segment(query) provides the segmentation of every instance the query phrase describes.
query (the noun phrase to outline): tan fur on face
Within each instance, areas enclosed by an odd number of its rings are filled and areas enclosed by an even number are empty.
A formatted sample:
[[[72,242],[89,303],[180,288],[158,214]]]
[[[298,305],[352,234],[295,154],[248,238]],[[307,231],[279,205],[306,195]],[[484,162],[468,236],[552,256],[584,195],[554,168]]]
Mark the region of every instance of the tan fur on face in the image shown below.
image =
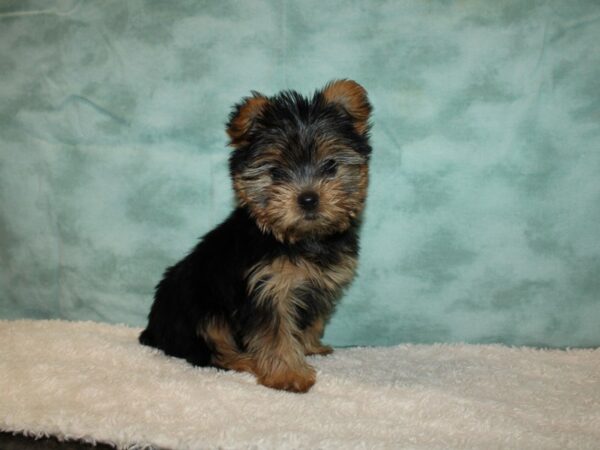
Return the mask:
[[[297,203],[297,198],[301,191],[298,186],[291,184],[270,185],[268,192],[269,202],[265,208],[251,208],[259,226],[264,230],[270,230],[279,241],[295,242],[296,238],[296,234],[292,230],[293,225],[297,223],[300,216],[301,212]]]
[[[314,184],[302,186],[291,183],[273,184],[267,174],[249,179],[245,179],[239,174],[234,179],[234,187],[240,204],[249,208],[258,225],[263,232],[271,232],[279,241],[293,243],[304,237],[325,235],[345,231],[350,225],[352,220],[357,218],[364,208],[368,184],[368,166],[364,163],[359,165],[341,165],[337,175],[329,179],[320,179]],[[298,196],[303,190],[314,190],[319,196],[319,205],[316,220],[307,221],[297,201]],[[266,205],[260,203],[264,197]]]
[[[338,175],[334,178],[330,180],[325,179],[319,182],[318,191],[321,199],[322,207],[320,211],[328,222],[333,225],[337,224],[334,231],[343,231],[348,228],[350,224],[350,220],[359,216],[363,209],[366,196],[366,191],[368,184],[368,169],[365,164],[360,166],[344,166],[340,167]]]
[[[364,207],[368,187],[369,179],[368,165],[364,164],[359,167],[359,181],[357,186],[358,190],[358,200],[361,205],[361,212]]]

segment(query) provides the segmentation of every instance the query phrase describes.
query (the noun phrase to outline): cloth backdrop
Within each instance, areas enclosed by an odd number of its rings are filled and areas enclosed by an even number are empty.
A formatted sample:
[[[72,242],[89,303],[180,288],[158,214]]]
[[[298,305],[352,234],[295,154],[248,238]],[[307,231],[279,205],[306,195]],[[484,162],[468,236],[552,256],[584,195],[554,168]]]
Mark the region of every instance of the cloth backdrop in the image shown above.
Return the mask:
[[[360,272],[327,330],[326,340],[333,345],[456,342],[580,346],[600,345],[600,4],[596,1],[420,1],[263,0],[247,1],[147,1],[5,0],[0,3],[0,318],[60,318],[143,325],[155,285],[165,268],[180,259],[201,236],[226,217],[234,203],[226,166],[228,155],[224,125],[232,104],[255,89],[269,95],[285,88],[309,94],[333,78],[352,78],[365,85],[374,106],[372,175],[363,231]]]

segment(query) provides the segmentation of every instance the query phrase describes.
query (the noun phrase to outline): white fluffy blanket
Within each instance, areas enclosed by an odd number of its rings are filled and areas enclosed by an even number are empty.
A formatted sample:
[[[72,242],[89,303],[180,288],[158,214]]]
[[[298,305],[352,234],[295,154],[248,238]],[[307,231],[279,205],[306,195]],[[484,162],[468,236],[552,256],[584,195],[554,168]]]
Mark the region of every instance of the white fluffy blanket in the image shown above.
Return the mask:
[[[332,356],[310,358],[318,370],[318,382],[308,394],[295,394],[270,390],[256,384],[253,376],[192,366],[137,344],[138,329],[87,322],[43,321],[0,321],[0,430],[24,432],[33,436],[46,435],[111,443],[119,447],[214,448],[427,448],[510,448],[531,449],[600,448],[600,350],[546,350],[468,345],[405,345],[388,348],[364,348],[338,349]]]

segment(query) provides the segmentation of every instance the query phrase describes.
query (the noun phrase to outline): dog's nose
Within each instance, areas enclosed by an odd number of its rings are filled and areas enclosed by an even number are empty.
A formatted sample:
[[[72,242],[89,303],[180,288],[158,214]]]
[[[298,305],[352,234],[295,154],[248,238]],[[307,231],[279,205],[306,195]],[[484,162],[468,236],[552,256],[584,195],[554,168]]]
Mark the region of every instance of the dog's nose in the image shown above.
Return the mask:
[[[315,209],[318,205],[319,201],[319,197],[317,193],[310,191],[301,193],[298,197],[298,203],[303,209],[307,211],[311,211]]]

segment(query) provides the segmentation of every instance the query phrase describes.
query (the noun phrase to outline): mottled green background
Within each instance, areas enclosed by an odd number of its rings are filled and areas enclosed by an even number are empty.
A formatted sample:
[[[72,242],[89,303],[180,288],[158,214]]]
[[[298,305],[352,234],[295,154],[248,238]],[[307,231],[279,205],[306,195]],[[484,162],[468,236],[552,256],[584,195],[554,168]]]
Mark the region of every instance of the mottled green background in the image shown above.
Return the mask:
[[[372,181],[363,235],[360,273],[327,331],[326,340],[337,345],[443,341],[494,342],[556,346],[600,346],[600,1],[320,1],[16,1],[0,1],[0,317],[63,318],[144,324],[154,286],[165,267],[177,261],[204,233],[227,216],[233,199],[226,168],[228,153],[223,125],[231,105],[253,89],[269,94],[290,87],[308,94],[332,78],[354,78],[368,89],[374,106]]]

